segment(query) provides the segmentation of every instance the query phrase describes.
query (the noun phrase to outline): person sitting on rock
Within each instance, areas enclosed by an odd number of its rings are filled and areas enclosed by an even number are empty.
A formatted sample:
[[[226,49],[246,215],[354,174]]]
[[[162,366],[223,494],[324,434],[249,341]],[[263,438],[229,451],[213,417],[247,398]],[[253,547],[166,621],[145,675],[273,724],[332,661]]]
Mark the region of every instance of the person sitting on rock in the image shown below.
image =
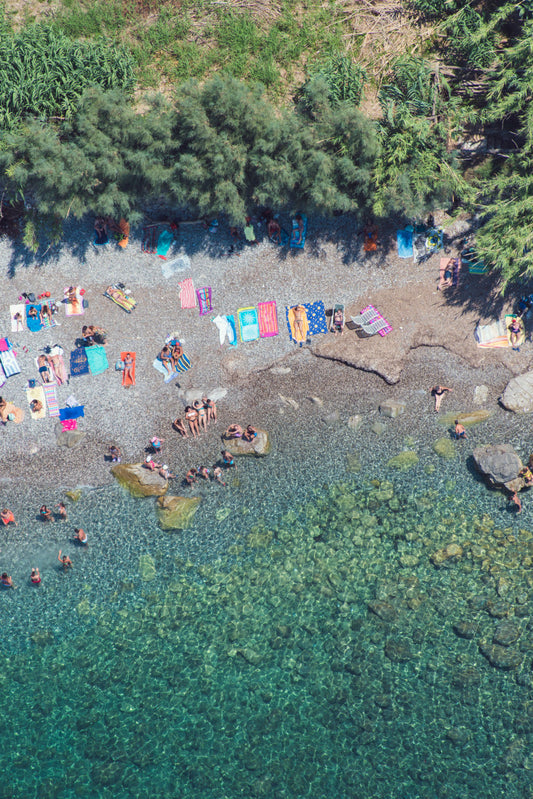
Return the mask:
[[[524,481],[526,487],[531,487],[533,484],[533,473],[529,467],[530,466],[525,466],[520,469],[518,474]]]
[[[155,471],[161,469],[162,465],[155,462],[153,459],[151,455],[147,455],[145,461],[143,464],[144,467],[151,471]]]
[[[170,472],[168,465],[163,465],[159,470],[159,475],[162,477],[167,480],[176,478],[175,477],[175,475]]]
[[[244,432],[241,426],[237,424],[231,424],[228,428],[224,434],[224,437],[229,439],[234,438],[242,438]]]
[[[256,437],[257,437],[257,431],[253,426],[249,425],[248,425],[242,435],[243,440],[250,442]]]

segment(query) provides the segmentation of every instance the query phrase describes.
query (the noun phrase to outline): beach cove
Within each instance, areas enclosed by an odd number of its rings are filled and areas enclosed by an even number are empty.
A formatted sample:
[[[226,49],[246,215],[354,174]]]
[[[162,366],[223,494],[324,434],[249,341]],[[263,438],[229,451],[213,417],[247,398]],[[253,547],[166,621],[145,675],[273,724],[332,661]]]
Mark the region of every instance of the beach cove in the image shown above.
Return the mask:
[[[2,595],[2,629],[13,645],[2,674],[8,716],[17,728],[30,713],[33,723],[23,741],[3,735],[1,763],[11,773],[8,796],[222,796],[470,796],[529,796],[533,727],[531,708],[531,511],[526,492],[522,517],[510,513],[501,494],[487,489],[472,472],[469,455],[476,444],[508,442],[527,460],[530,447],[528,422],[499,408],[498,399],[510,377],[530,367],[530,344],[519,353],[476,351],[471,333],[482,315],[474,301],[448,302],[437,292],[438,257],[420,265],[396,260],[393,252],[365,262],[350,219],[312,224],[306,250],[295,257],[266,243],[222,259],[222,239],[186,231],[177,241],[191,260],[191,271],[165,281],[158,258],[141,254],[134,238],[125,252],[68,246],[39,268],[2,240],[2,261],[14,276],[6,281],[2,311],[24,291],[49,291],[57,297],[72,283],[85,287],[89,306],[81,320],[60,318],[61,326],[20,340],[31,349],[19,359],[24,374],[9,379],[1,392],[22,407],[37,348],[58,342],[68,351],[84,323],[101,324],[109,333],[107,372],[75,379],[64,390],[85,405],[84,442],[68,452],[56,446],[52,420],[29,421],[2,431],[2,503],[12,506],[20,526],[3,532],[1,560],[23,585]],[[266,459],[240,460],[226,487],[211,485],[184,491],[203,498],[190,530],[168,534],[157,526],[152,499],[133,500],[113,482],[103,456],[109,443],[118,443],[127,460],[140,460],[151,435],[165,437],[165,458],[175,472],[218,458],[221,432],[233,421],[268,429],[274,449]],[[298,348],[288,340],[283,307],[319,299],[329,308],[338,300],[354,313],[372,301],[394,325],[389,337],[350,341],[355,334],[316,336],[309,347]],[[216,326],[196,310],[180,310],[176,282],[192,274],[196,286],[211,285],[216,314],[274,299],[278,303],[279,336],[220,349]],[[183,411],[185,391],[226,389],[218,404],[219,422],[196,442],[178,439],[169,422]],[[81,523],[91,539],[86,553],[66,544],[75,564],[72,574],[59,574],[53,559],[70,536],[60,523],[44,527],[35,517],[42,501],[50,506],[81,485],[81,499],[68,505],[69,527]],[[454,388],[442,412],[486,409],[493,414],[441,457],[432,447],[450,433],[434,412],[429,390],[437,381]],[[176,384],[166,385],[151,365],[167,334],[177,330],[194,367]],[[112,367],[121,350],[137,351],[137,386],[126,392]],[[130,316],[101,296],[107,284],[123,281],[139,303]],[[388,398],[404,402],[407,410],[397,420],[382,416],[378,406]],[[36,591],[23,577],[36,562],[44,581]],[[416,453],[405,470],[389,463],[404,452]],[[488,386],[484,403],[474,403],[475,385]]]

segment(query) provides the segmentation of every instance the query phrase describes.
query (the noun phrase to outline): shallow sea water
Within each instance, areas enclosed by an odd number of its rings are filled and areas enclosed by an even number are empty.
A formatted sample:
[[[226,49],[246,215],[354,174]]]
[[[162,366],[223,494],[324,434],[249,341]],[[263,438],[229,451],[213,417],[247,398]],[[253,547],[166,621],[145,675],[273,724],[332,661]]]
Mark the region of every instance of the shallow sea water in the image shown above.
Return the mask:
[[[466,451],[453,461],[444,461],[414,440],[374,441],[370,467],[364,465],[367,436],[327,425],[297,442],[274,436],[273,454],[264,460],[240,460],[226,487],[211,485],[184,492],[203,497],[190,531],[166,534],[156,526],[153,500],[132,500],[117,486],[84,492],[78,503],[69,503],[69,525],[42,525],[29,514],[2,539],[2,564],[8,564],[19,589],[0,594],[3,652],[1,675],[4,723],[0,732],[1,799],[16,797],[174,797],[410,797],[533,797],[533,697],[532,516],[527,507],[521,519],[508,512],[500,494],[490,492],[468,472]],[[420,461],[406,472],[385,469],[386,460],[406,446],[418,449]],[[436,569],[429,556],[451,544],[460,544],[462,555]],[[91,542],[85,552],[67,541],[73,525],[84,526]],[[56,567],[59,546],[71,555],[75,569],[64,576]],[[44,583],[36,589],[25,582],[32,564],[40,566]],[[34,508],[35,494],[20,494]],[[494,649],[493,637],[510,645]]]

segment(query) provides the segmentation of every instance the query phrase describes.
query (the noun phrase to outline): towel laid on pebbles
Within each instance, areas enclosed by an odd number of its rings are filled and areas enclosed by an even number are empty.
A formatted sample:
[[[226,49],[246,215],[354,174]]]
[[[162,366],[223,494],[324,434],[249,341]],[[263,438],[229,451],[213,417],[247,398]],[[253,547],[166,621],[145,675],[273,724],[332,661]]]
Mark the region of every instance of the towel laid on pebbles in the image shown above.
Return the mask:
[[[86,356],[88,361],[89,369],[92,375],[96,375],[100,374],[108,368],[108,362],[105,347],[100,345],[96,345],[86,348]]]
[[[86,348],[80,347],[72,351],[70,357],[70,376],[75,377],[89,374],[89,365],[85,349]]]
[[[198,298],[198,302],[201,316],[211,313],[214,310],[212,302],[212,291],[211,287],[204,287],[197,289],[196,294]]]
[[[42,385],[34,388],[27,389],[26,394],[30,407],[31,417],[34,419],[41,419],[46,417],[46,401]],[[31,410],[31,404],[33,400],[37,400],[41,404],[42,408],[37,411]]]
[[[15,304],[10,306],[11,332],[22,332],[25,328],[25,304]]]
[[[228,341],[231,346],[237,346],[237,339],[234,315],[218,315],[212,320],[219,330],[219,339],[221,347],[224,343],[227,336]]]
[[[178,283],[180,300],[182,309],[195,308],[197,304],[196,295],[192,278],[188,278]]]
[[[50,417],[56,417],[60,414],[57,396],[56,388],[55,384],[46,384],[42,386],[48,409]]]
[[[164,376],[164,382],[167,383],[171,382],[173,379],[177,377],[178,373],[177,371],[173,371],[169,373],[160,359],[156,358],[153,363],[153,367]]]
[[[2,365],[4,373],[7,378],[17,374],[20,374],[21,370],[17,362],[15,355],[10,349],[6,351],[0,352],[0,362]]]

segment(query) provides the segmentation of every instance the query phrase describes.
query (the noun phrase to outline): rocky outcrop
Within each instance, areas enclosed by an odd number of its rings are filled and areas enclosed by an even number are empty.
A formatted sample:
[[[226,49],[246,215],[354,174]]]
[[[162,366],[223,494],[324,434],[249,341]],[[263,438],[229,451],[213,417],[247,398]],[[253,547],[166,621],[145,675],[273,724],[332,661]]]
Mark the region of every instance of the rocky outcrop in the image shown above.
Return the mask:
[[[225,448],[234,456],[251,456],[262,457],[268,455],[271,450],[271,444],[269,434],[263,430],[257,429],[257,436],[251,441],[246,441],[241,438],[227,438],[222,435],[222,441]]]
[[[78,429],[72,430],[63,430],[61,424],[57,423],[55,427],[55,432],[57,445],[72,448],[77,447],[86,436],[85,432]]]
[[[163,530],[183,530],[189,527],[200,503],[201,499],[198,497],[189,498],[177,496],[161,496],[158,500],[157,515],[159,524]]]
[[[168,489],[168,481],[159,475],[158,472],[152,471],[144,467],[142,463],[137,463],[133,464],[117,464],[111,467],[111,473],[123,487],[127,488],[134,497],[139,497],[154,496],[158,497],[164,495]]]
[[[502,405],[509,410],[518,413],[529,413],[533,412],[533,370],[513,378],[507,385],[501,398]]]
[[[479,409],[475,410],[462,412],[452,412],[444,414],[439,417],[439,423],[447,427],[453,426],[456,420],[465,427],[472,427],[486,421],[491,418],[494,412],[493,410],[483,409]]]
[[[393,468],[399,470],[406,470],[416,465],[419,460],[418,455],[413,451],[406,450],[391,458],[387,463],[387,468]]]
[[[379,405],[379,412],[383,415],[390,418],[394,419],[405,412],[406,406],[404,402],[394,400],[390,399],[391,400],[386,400]]]
[[[524,485],[523,479],[518,476],[520,469],[524,466],[512,446],[505,444],[499,445],[488,445],[475,448],[473,454],[476,467],[486,478],[490,484],[496,487],[503,487],[512,491],[519,491]]]

